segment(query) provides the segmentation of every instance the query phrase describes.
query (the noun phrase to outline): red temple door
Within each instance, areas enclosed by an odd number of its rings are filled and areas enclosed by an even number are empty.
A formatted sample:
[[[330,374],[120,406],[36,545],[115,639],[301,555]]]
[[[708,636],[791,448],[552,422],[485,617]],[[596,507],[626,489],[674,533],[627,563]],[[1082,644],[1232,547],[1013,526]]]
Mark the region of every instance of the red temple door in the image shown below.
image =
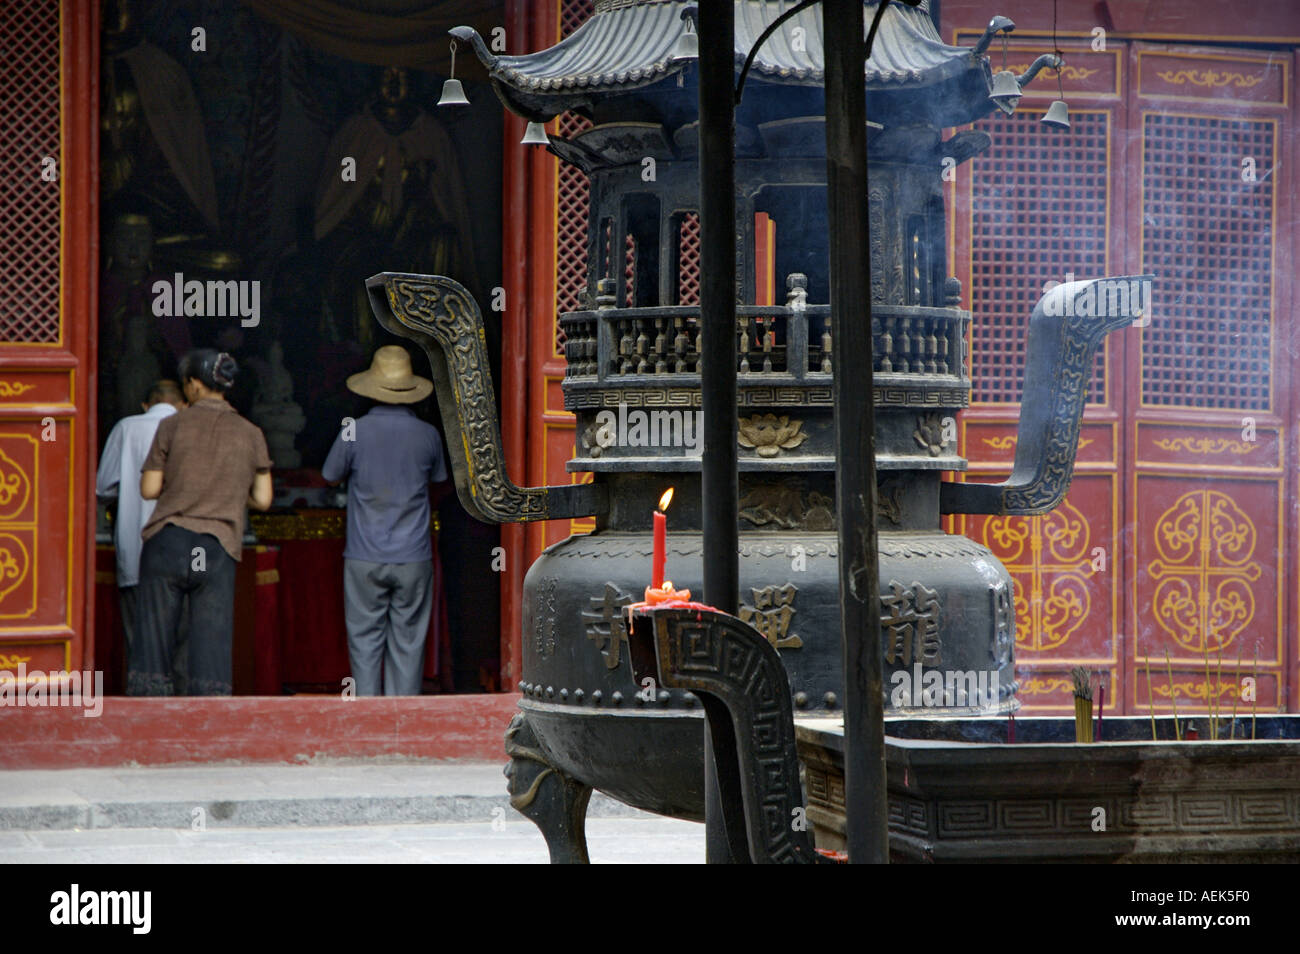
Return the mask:
[[[1156,708],[1170,706],[1171,691],[1183,712],[1243,703],[1237,659],[1249,675],[1258,661],[1257,706],[1266,712],[1295,707],[1296,672],[1287,677],[1288,633],[1294,662],[1296,638],[1285,580],[1295,580],[1295,465],[1284,449],[1295,412],[1294,383],[1286,357],[1291,350],[1291,231],[1294,226],[1292,55],[1275,51],[1132,43],[1128,51],[1126,205],[1123,221],[1135,270],[1157,274],[1150,325],[1127,335],[1125,449],[1127,552],[1124,632],[1134,635],[1125,657],[1129,680],[1124,698],[1140,712],[1147,706],[1147,659]],[[1162,675],[1167,651],[1173,676]]]
[[[0,301],[0,671],[16,672],[20,664],[42,673],[91,667],[90,540],[94,519],[93,490],[94,299],[96,231],[94,154],[97,5],[54,0],[12,0],[0,18],[0,85],[6,101],[0,113],[0,179],[6,187],[0,208],[0,271],[7,285]]]
[[[1014,454],[1028,315],[1048,281],[1143,273],[1156,274],[1149,324],[1112,335],[1094,375],[1071,492],[1058,510],[1038,518],[968,518],[959,528],[994,549],[1017,580],[1017,645],[1022,701],[1035,712],[1071,712],[1069,669],[1077,665],[1107,673],[1107,705],[1146,713],[1148,659],[1155,709],[1170,712],[1172,691],[1183,712],[1204,712],[1209,699],[1244,702],[1235,669],[1239,652],[1248,673],[1259,644],[1259,709],[1287,708],[1286,685],[1295,686],[1294,600],[1282,581],[1294,578],[1294,452],[1284,454],[1293,402],[1287,367],[1276,359],[1288,349],[1292,245],[1285,224],[1292,222],[1290,53],[1112,42],[1102,51],[1076,38],[1062,43],[1068,64],[1062,77],[1072,128],[1060,134],[1038,122],[1059,91],[1044,78],[1028,88],[1015,116],[981,121],[995,142],[954,185],[955,266],[975,315],[972,344],[973,407],[964,417],[964,446],[974,480],[1002,479]],[[1017,34],[1007,66],[1019,73],[1051,40]]]
[[[963,415],[963,441],[972,479],[1003,479],[1014,458],[1028,319],[1047,283],[1126,272],[1124,231],[1111,227],[1123,208],[1122,180],[1113,175],[1124,163],[1121,102],[1122,50],[1095,53],[1077,42],[1064,46],[1068,65],[1060,76],[1070,107],[1071,129],[1061,133],[1040,123],[1058,89],[1043,79],[1029,86],[1015,114],[976,123],[994,138],[990,151],[957,170],[954,192],[955,270],[974,313],[972,350],[973,408]],[[1020,698],[1027,708],[1042,712],[1072,712],[1069,669],[1077,665],[1107,672],[1109,696],[1121,671],[1121,561],[1116,557],[1122,547],[1120,449],[1124,403],[1123,336],[1115,333],[1098,357],[1081,432],[1075,479],[1063,504],[1046,517],[967,518],[956,528],[989,546],[1004,562],[1016,582],[1017,652]],[[1042,40],[1031,40],[1009,47],[1006,66],[1019,74],[1044,48]]]

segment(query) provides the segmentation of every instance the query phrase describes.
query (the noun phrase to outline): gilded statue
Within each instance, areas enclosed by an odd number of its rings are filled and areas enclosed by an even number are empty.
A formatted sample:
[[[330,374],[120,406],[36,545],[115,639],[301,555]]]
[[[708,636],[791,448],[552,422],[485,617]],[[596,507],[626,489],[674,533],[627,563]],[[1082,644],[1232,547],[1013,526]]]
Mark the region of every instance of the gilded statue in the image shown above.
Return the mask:
[[[471,221],[459,164],[452,142],[440,123],[411,99],[408,71],[400,67],[386,68],[376,97],[364,108],[344,122],[329,144],[317,191],[314,237],[327,243],[329,259],[339,266],[331,270],[326,296],[352,318],[350,332],[369,350],[372,324],[364,287],[356,280],[390,267],[418,273],[455,274],[471,285],[476,285]]]

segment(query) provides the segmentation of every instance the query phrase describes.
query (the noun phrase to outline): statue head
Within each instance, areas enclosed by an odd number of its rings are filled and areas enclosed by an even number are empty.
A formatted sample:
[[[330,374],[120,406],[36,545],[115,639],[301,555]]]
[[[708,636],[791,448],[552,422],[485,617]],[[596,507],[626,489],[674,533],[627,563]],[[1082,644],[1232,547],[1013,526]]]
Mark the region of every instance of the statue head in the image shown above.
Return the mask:
[[[379,91],[381,100],[385,103],[395,105],[405,101],[409,93],[409,78],[406,68],[398,66],[390,66],[385,69],[382,77]]]
[[[372,111],[390,135],[399,135],[408,128],[419,112],[417,104],[409,98],[410,86],[408,71],[404,67],[390,66],[385,69],[380,82],[378,95],[372,106]]]
[[[135,25],[130,6],[129,0],[104,0],[102,17],[103,31],[109,40],[116,40],[128,37],[133,34]]]
[[[113,273],[138,280],[147,272],[154,242],[152,223],[146,215],[125,212],[115,217],[108,241],[108,268]]]

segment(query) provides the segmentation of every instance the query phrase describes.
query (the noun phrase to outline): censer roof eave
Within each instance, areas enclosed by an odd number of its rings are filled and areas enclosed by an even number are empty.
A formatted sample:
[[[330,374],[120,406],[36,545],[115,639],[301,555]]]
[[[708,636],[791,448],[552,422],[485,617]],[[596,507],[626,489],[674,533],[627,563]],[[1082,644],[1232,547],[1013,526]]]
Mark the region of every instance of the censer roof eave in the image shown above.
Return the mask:
[[[689,4],[683,0],[644,0],[638,3],[611,2],[597,4],[597,12],[567,37],[546,50],[515,56],[497,56],[472,28],[462,26],[450,31],[456,38],[471,43],[507,108],[529,119],[543,122],[566,110],[588,106],[600,99],[653,85],[692,66],[694,59],[674,59],[680,35],[689,28],[680,13]],[[989,85],[987,61],[967,48],[949,46],[940,40],[924,4],[916,9],[892,3],[883,16],[864,74],[869,94],[930,90],[940,86],[970,87],[980,98],[987,96]],[[751,79],[776,85],[821,86],[825,80],[821,12],[815,6],[796,15],[767,39],[753,61]],[[779,0],[735,0],[735,37],[737,70],[766,27],[790,5]],[[969,122],[978,116],[959,116],[945,126]]]

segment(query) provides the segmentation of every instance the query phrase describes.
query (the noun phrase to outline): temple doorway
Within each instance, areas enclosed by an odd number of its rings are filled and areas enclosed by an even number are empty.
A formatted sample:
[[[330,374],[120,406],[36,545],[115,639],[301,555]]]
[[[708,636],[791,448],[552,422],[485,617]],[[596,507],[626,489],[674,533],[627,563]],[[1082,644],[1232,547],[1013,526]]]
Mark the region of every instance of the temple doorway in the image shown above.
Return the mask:
[[[338,23],[296,14],[294,5],[251,2],[204,9],[199,22],[189,6],[168,0],[107,0],[101,21],[100,266],[96,449],[121,417],[137,413],[152,382],[176,376],[177,361],[189,348],[212,347],[233,355],[241,369],[229,400],[264,431],[274,464],[274,508],[250,518],[236,589],[235,694],[338,693],[349,670],[343,615],[342,564],[346,496],[323,481],[320,469],[344,419],[365,413],[364,401],[346,389],[346,377],[367,368],[376,347],[404,342],[387,334],[371,316],[363,280],[380,271],[435,273],[456,277],[485,305],[501,282],[501,108],[489,89],[468,83],[471,105],[452,111],[434,109],[448,66],[448,44],[413,35],[403,44],[381,36],[374,17],[340,13]],[[424,670],[425,692],[495,691],[500,688],[500,573],[492,569],[500,530],[469,518],[448,486],[434,493],[435,601]],[[96,525],[95,660],[111,691],[121,691],[124,654],[117,602],[111,504],[101,504]],[[500,316],[484,307],[494,380],[500,381]],[[463,3],[466,23],[501,23],[501,3]],[[433,397],[414,406],[417,415],[442,430]],[[426,355],[406,344],[417,375],[430,376]]]

